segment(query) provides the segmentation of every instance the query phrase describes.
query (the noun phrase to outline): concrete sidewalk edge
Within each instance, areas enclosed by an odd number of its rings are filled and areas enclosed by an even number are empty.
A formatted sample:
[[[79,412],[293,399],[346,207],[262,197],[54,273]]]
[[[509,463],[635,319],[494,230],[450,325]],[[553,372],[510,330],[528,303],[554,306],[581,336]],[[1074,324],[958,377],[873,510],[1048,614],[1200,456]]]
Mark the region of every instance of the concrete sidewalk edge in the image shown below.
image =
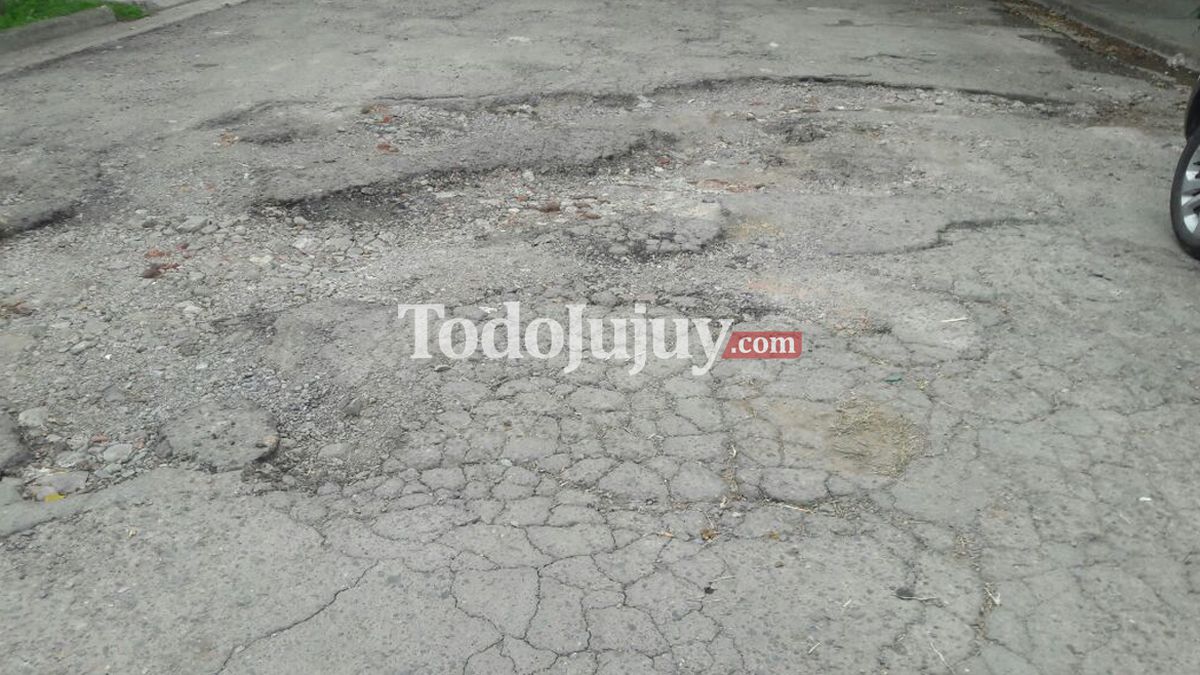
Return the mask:
[[[1193,70],[1200,70],[1200,33],[1198,31],[1195,42],[1183,43],[1130,26],[1099,10],[1080,6],[1067,0],[1030,0],[1035,4],[1058,13],[1107,35],[1155,53],[1169,60],[1182,55],[1185,66]],[[1196,25],[1200,28],[1200,18],[1196,18]]]
[[[5,53],[0,48],[0,77],[48,63],[86,50],[93,49],[128,38],[157,30],[218,9],[240,5],[247,0],[194,0],[156,12],[138,21],[116,22],[94,27],[44,43]]]
[[[106,5],[82,11],[0,31],[0,53],[9,53],[96,27],[115,23],[117,19],[111,7]]]

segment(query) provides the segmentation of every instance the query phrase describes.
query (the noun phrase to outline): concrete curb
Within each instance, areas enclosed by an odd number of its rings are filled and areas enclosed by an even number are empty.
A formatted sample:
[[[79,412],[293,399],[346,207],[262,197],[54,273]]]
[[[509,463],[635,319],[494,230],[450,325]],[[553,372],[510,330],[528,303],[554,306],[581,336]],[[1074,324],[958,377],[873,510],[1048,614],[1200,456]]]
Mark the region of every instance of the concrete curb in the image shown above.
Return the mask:
[[[71,14],[0,31],[0,53],[7,53],[100,26],[115,23],[117,19],[112,9],[106,5]]]
[[[1130,24],[1125,17],[1112,15],[1097,7],[1075,0],[1032,0],[1032,2],[1054,11],[1097,31],[1155,53],[1167,60],[1182,54],[1187,68],[1200,71],[1200,35],[1194,35],[1192,40],[1181,40],[1176,37],[1153,33]],[[1200,26],[1200,20],[1194,20],[1195,24]],[[1179,21],[1184,21],[1185,17],[1179,17]]]
[[[80,52],[104,47],[121,40],[157,30],[208,12],[241,4],[248,0],[189,0],[135,21],[113,23],[95,27],[43,44],[37,44],[10,54],[0,53],[0,78],[26,69],[44,65]]]

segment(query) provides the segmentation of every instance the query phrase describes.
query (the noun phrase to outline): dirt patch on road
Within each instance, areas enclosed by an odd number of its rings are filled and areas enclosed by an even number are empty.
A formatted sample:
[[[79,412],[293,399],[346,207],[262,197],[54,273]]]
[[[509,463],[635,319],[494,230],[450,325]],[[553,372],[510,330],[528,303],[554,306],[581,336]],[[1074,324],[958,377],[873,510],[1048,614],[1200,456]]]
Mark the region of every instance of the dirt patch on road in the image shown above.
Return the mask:
[[[766,406],[765,416],[781,430],[785,465],[808,464],[813,468],[844,476],[872,475],[898,477],[927,444],[926,435],[917,425],[886,404],[864,399],[850,399],[834,406],[823,405],[800,401],[777,401]]]
[[[847,459],[863,469],[887,476],[896,477],[903,473],[925,442],[924,436],[913,423],[891,410],[873,402],[853,400],[838,407],[828,434],[830,450],[837,455]]]

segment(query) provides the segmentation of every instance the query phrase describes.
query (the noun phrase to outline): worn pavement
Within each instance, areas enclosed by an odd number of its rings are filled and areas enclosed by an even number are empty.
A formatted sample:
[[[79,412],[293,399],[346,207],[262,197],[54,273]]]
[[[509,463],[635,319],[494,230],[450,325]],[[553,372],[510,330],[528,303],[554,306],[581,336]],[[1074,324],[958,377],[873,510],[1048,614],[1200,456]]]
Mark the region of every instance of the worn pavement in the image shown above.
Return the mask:
[[[1165,208],[1186,91],[1176,83],[1090,54],[989,2],[570,2],[249,2],[0,78],[0,404],[0,673],[158,672],[771,673],[1190,673],[1200,656],[1200,500],[1196,495],[1198,267],[1173,246]],[[627,316],[638,301],[659,316],[733,318],[739,328],[804,330],[805,354],[796,361],[724,361],[699,378],[678,361],[654,361],[637,377],[619,363],[591,361],[568,375],[557,361],[416,360],[396,303],[445,303],[454,316],[481,319],[508,300],[535,317],[584,301],[596,315]]]

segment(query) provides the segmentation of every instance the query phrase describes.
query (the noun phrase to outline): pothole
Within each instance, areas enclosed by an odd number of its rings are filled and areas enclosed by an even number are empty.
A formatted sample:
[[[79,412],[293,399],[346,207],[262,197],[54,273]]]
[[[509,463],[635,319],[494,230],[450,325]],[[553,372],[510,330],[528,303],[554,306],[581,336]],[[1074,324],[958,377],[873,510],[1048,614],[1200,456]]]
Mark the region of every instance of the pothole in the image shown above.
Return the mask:
[[[667,193],[652,204],[638,205],[643,207],[613,214],[605,224],[599,222],[601,215],[566,230],[566,234],[596,251],[616,256],[630,255],[641,256],[676,253],[696,253],[718,241],[724,234],[728,213],[717,201],[699,201]]]

